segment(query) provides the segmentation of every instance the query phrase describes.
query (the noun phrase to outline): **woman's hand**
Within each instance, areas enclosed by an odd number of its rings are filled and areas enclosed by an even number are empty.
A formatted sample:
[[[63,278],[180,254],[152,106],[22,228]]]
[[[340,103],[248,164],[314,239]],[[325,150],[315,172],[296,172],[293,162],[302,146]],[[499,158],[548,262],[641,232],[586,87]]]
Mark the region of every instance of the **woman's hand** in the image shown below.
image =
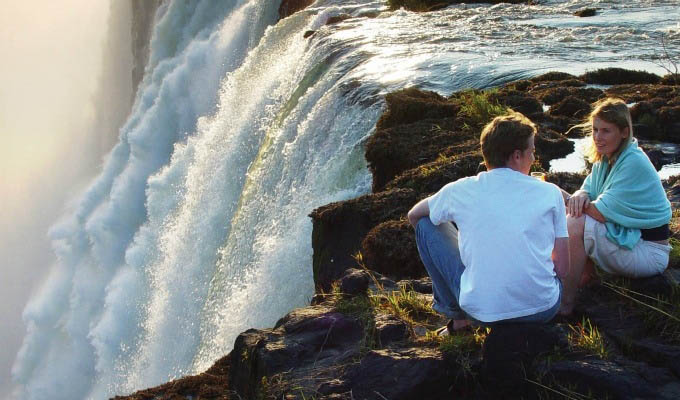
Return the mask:
[[[590,204],[589,195],[586,191],[582,190],[578,190],[569,198],[566,205],[567,213],[573,217],[578,218],[583,214],[584,210],[588,208],[589,204]]]

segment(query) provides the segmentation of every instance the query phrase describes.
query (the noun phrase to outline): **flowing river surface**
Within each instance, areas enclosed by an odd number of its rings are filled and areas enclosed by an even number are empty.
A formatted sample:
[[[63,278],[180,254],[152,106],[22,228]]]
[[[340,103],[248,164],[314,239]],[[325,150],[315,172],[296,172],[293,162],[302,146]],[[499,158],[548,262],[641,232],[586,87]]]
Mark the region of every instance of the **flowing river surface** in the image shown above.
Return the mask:
[[[384,108],[384,94],[410,85],[447,95],[459,89],[488,87],[554,70],[580,74],[588,70],[612,66],[666,73],[660,66],[661,36],[676,50],[680,41],[680,8],[675,0],[605,1],[541,1],[539,5],[460,5],[425,14],[387,10],[386,1],[354,0],[318,0],[307,9],[277,22],[279,1],[263,0],[187,1],[168,0],[159,8],[154,24],[148,64],[131,113],[99,176],[81,196],[75,211],[64,216],[50,231],[56,257],[49,278],[25,309],[26,336],[13,368],[16,399],[102,399],[158,384],[183,375],[201,372],[230,350],[237,334],[251,327],[270,327],[290,309],[306,305],[313,293],[310,213],[315,207],[369,193],[371,182],[362,147]],[[594,18],[577,18],[572,13],[587,6],[600,9]],[[326,26],[329,17],[345,14],[355,17]],[[303,38],[306,31],[317,31],[310,38]]]

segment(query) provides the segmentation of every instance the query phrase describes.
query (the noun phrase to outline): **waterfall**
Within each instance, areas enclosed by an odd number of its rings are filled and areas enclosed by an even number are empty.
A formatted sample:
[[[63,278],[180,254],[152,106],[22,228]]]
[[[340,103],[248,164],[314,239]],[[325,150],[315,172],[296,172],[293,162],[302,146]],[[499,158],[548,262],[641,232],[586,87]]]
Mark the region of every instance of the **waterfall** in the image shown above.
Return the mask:
[[[302,38],[305,31],[321,27],[332,11],[299,13],[276,24],[278,5],[266,0],[218,2],[167,1],[157,10],[149,60],[129,118],[120,131],[120,138],[99,175],[82,196],[75,213],[66,216],[49,231],[57,260],[44,287],[23,312],[28,331],[12,372],[20,386],[17,397],[29,399],[99,399],[152,386],[183,375],[201,372],[229,351],[237,334],[249,327],[268,327],[289,310],[307,303],[313,292],[311,268],[311,221],[307,215],[317,206],[365,193],[371,187],[361,144],[370,132],[383,106],[376,96],[362,104],[348,96],[347,76],[358,60],[343,56],[342,43],[315,44]]]

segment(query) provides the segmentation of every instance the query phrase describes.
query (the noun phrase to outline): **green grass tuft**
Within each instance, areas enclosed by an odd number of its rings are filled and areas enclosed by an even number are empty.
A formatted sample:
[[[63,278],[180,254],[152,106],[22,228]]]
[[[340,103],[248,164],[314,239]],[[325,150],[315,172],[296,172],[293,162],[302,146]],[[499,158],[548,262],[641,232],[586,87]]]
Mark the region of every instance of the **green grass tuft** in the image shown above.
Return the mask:
[[[466,117],[473,126],[480,127],[486,124],[497,116],[505,115],[509,112],[509,108],[499,104],[498,102],[491,100],[491,96],[497,93],[498,89],[490,89],[485,91],[471,90],[463,91],[458,94],[455,99],[458,103],[460,107],[460,114]]]
[[[608,355],[608,351],[606,347],[604,339],[597,328],[592,325],[589,319],[583,318],[581,323],[569,326],[572,331],[568,336],[570,344],[574,347],[585,351],[589,354],[597,356],[602,359],[607,359]]]

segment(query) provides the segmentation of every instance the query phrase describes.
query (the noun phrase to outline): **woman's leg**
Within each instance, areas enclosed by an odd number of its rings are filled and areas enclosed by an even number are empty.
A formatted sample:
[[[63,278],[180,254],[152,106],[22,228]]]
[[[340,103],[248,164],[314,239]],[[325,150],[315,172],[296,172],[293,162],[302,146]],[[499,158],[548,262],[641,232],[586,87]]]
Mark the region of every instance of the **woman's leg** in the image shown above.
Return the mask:
[[[575,218],[569,215],[567,220],[569,239],[569,252],[570,270],[563,282],[562,304],[559,313],[562,315],[568,315],[572,313],[575,302],[576,294],[586,263],[589,260],[586,254],[584,243],[585,215]]]
[[[420,219],[416,227],[416,240],[419,253],[425,267],[432,280],[434,299],[433,309],[454,320],[454,330],[465,324],[466,314],[460,309],[458,301],[460,293],[460,278],[465,268],[461,260],[458,245],[458,232],[452,223],[444,223],[437,226],[432,224],[428,216]]]

